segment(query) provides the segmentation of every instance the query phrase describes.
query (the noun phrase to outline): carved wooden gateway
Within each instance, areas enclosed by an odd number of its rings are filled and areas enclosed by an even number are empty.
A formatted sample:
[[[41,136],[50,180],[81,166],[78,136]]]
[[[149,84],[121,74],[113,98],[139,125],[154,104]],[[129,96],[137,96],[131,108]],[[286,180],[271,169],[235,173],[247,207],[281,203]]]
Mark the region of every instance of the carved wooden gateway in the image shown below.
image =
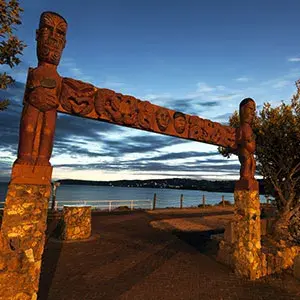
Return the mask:
[[[69,114],[167,135],[230,148],[238,153],[241,164],[240,180],[236,183],[236,191],[245,193],[236,197],[236,203],[248,193],[254,193],[255,203],[259,203],[258,190],[258,185],[254,178],[255,168],[254,152],[255,148],[255,141],[252,131],[251,126],[255,112],[255,102],[249,98],[243,100],[240,105],[241,125],[237,129],[191,115],[155,105],[128,95],[124,95],[108,89],[96,87],[90,84],[75,79],[62,77],[58,74],[57,69],[66,41],[67,23],[65,19],[57,13],[49,12],[44,12],[40,19],[39,28],[36,32],[38,66],[34,68],[29,68],[23,104],[24,104],[20,125],[18,157],[14,163],[6,201],[1,231],[0,256],[5,257],[0,267],[7,271],[0,273],[0,288],[3,292],[5,285],[14,284],[13,290],[5,295],[5,299],[13,299],[17,294],[28,295],[28,299],[37,293],[40,272],[41,258],[43,252],[48,202],[50,195],[52,168],[49,161],[52,153],[57,112]],[[235,214],[243,217],[246,208],[240,208]],[[254,226],[259,226],[259,214],[255,208],[256,220]],[[245,232],[251,224],[245,223]],[[25,274],[24,278],[20,281],[20,273]],[[247,272],[246,267],[240,273]]]

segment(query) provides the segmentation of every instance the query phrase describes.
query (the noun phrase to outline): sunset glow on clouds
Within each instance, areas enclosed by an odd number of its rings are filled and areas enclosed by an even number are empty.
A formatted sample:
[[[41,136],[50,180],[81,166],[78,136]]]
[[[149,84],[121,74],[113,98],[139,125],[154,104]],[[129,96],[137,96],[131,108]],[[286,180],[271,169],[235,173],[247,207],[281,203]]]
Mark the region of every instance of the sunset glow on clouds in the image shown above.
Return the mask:
[[[82,1],[72,1],[72,6],[66,1],[48,0],[44,1],[27,1],[21,4],[24,9],[22,17],[23,23],[18,29],[17,34],[27,45],[20,65],[12,70],[1,65],[1,71],[6,71],[16,79],[16,83],[5,91],[1,91],[1,96],[10,98],[12,102],[8,110],[0,113],[0,181],[8,181],[12,164],[17,155],[19,125],[22,106],[22,100],[28,67],[37,66],[35,36],[41,12],[48,10],[58,12],[68,21],[67,44],[58,70],[61,75],[89,82],[98,87],[111,89],[162,106],[222,123],[226,123],[243,98],[248,97],[255,99],[259,110],[266,101],[277,105],[283,100],[288,103],[295,90],[294,82],[300,78],[300,42],[297,37],[299,1],[277,1],[270,6],[262,1],[243,2],[239,1],[214,1],[208,4],[201,1],[174,1],[91,1],[82,9]],[[236,157],[227,159],[218,154],[216,146],[161,135],[101,122],[59,114],[51,163],[54,167],[53,179],[69,178],[95,180],[140,179],[175,177],[188,177],[202,179],[236,179],[239,174],[239,163]]]

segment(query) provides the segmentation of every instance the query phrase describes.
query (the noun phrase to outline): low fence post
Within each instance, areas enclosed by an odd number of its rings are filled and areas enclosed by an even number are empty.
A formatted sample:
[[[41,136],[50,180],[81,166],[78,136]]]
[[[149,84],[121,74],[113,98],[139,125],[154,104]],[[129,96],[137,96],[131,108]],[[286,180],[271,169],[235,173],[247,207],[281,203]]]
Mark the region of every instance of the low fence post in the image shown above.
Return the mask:
[[[132,211],[133,209],[133,200],[131,200],[131,202],[130,207]]]
[[[224,208],[225,206],[225,202],[224,195],[222,195],[222,202]]]
[[[156,202],[157,198],[156,193],[154,193],[153,202],[153,208],[151,209],[155,210],[156,206]]]
[[[180,199],[180,207],[182,210],[183,206],[183,194],[181,194]]]
[[[205,207],[205,201],[206,203],[205,195],[203,195],[202,200],[203,207]]]

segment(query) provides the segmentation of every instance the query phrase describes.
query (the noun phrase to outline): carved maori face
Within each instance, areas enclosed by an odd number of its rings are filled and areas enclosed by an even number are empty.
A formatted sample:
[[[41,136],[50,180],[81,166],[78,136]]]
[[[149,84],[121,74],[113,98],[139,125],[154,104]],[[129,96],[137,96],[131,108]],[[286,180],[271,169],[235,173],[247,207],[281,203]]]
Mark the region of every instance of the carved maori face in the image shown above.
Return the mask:
[[[181,134],[185,131],[186,123],[186,118],[184,114],[179,112],[175,112],[173,116],[174,120],[174,127],[177,133]]]
[[[146,101],[140,101],[138,105],[138,111],[139,109],[138,117],[139,125],[144,129],[151,129],[152,127],[152,118],[154,109],[150,102]]]
[[[57,14],[52,12],[45,12],[41,14],[39,28],[36,32],[37,50],[37,54],[39,62],[44,62],[55,65],[58,65],[64,48],[66,43],[66,39],[67,23],[64,18]]]
[[[157,124],[159,128],[161,131],[165,131],[167,128],[169,124],[170,120],[170,116],[168,110],[164,108],[159,108],[156,113],[156,118]]]
[[[243,124],[247,123],[250,125],[252,125],[255,115],[256,106],[254,100],[250,98],[245,98],[240,104],[240,120],[241,124]]]

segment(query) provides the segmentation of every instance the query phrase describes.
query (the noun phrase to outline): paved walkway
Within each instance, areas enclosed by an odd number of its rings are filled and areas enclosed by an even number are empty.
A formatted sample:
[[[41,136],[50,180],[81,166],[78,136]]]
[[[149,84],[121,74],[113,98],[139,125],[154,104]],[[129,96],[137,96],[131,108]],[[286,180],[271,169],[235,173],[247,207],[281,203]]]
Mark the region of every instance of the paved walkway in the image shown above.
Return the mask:
[[[101,214],[94,216],[92,221],[93,234],[99,234],[98,238],[87,242],[65,243],[59,243],[49,240],[45,249],[40,286],[39,300],[90,300],[94,299],[115,300],[164,300],[207,299],[211,300],[244,299],[284,299],[289,300],[300,299],[300,282],[287,273],[267,277],[255,281],[251,281],[236,277],[230,269],[216,261],[217,241],[209,238],[212,231],[171,233],[159,230],[150,226],[150,221],[166,218],[167,214],[148,214],[144,212],[130,212],[121,214]],[[179,213],[175,217],[188,217]],[[204,213],[198,213],[199,218]]]

